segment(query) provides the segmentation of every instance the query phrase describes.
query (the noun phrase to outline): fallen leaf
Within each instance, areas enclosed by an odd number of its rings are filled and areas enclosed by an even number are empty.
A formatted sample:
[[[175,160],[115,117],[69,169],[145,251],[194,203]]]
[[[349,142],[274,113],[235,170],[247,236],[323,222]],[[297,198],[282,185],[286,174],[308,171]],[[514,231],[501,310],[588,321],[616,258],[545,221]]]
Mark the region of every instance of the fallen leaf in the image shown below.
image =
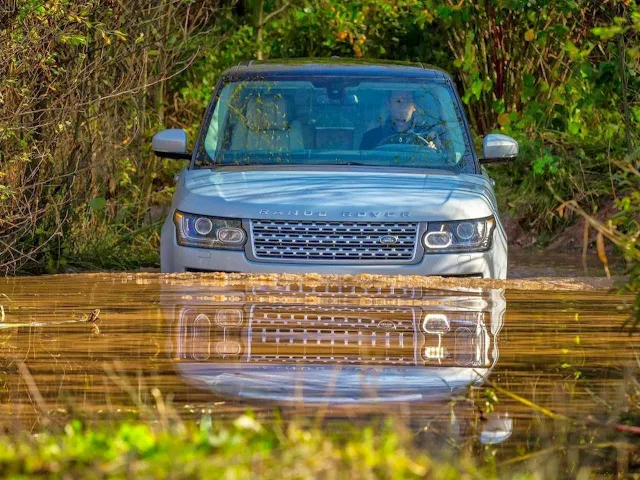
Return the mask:
[[[608,265],[608,259],[606,255],[604,244],[604,237],[601,231],[597,233],[596,240],[596,244],[598,256],[603,264],[606,275],[608,279],[611,277]]]

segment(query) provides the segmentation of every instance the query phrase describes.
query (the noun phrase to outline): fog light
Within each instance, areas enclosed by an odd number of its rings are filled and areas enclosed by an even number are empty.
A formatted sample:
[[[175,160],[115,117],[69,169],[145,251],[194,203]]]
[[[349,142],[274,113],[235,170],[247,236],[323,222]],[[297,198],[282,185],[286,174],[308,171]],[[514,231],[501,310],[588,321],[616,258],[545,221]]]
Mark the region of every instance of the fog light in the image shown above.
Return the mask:
[[[203,235],[207,235],[213,230],[213,225],[212,221],[208,218],[204,217],[200,217],[195,220],[194,224],[194,228],[198,234]]]
[[[424,355],[425,359],[430,360],[441,360],[446,358],[447,354],[445,347],[439,346],[428,346],[424,348]]]
[[[452,237],[450,233],[442,231],[428,233],[425,237],[425,243],[427,247],[434,249],[442,249],[446,248],[450,246],[452,242]]]
[[[423,328],[426,333],[430,334],[434,334],[443,335],[449,332],[450,326],[447,316],[443,314],[427,314],[424,319],[423,324]]]
[[[237,228],[227,227],[223,227],[218,230],[218,239],[222,242],[226,243],[235,244],[243,243],[245,240],[245,235],[244,230]]]
[[[236,327],[241,325],[243,321],[243,314],[241,310],[235,309],[222,309],[217,312],[216,317],[216,322],[219,326],[224,327]]]
[[[513,434],[513,419],[509,417],[509,413],[501,414],[493,413],[488,414],[483,428],[481,432],[480,439],[481,444],[489,445],[501,443],[508,439]]]

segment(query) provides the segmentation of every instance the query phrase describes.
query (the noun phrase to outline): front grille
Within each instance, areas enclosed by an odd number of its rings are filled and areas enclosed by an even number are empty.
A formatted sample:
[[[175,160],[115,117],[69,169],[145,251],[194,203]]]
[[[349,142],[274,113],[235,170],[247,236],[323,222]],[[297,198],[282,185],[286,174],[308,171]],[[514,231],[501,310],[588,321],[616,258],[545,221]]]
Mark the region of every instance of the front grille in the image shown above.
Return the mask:
[[[308,306],[256,305],[252,308],[248,336],[250,352],[247,356],[247,361],[252,363],[275,362],[398,365],[416,365],[418,360],[416,344],[418,339],[413,308],[385,307]]]
[[[369,222],[275,220],[251,220],[251,229],[254,253],[257,259],[265,260],[361,262],[366,261],[398,262],[405,263],[412,261],[415,257],[418,234],[418,223],[388,222],[383,223]],[[396,243],[382,243],[381,237],[393,237]]]

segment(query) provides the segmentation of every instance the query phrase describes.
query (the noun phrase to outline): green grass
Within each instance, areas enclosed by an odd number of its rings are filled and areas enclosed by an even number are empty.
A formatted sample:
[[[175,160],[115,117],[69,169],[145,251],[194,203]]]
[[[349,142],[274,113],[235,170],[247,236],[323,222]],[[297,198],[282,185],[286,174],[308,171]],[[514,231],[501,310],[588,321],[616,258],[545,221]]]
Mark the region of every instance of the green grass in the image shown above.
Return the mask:
[[[234,479],[241,478],[289,479],[298,478],[430,478],[447,479],[470,478],[493,478],[495,473],[479,471],[467,461],[458,459],[442,462],[435,462],[426,451],[419,450],[413,443],[410,435],[387,424],[377,433],[370,427],[359,429],[348,426],[340,432],[328,434],[316,428],[303,428],[294,423],[275,422],[266,427],[250,416],[244,415],[231,422],[213,425],[206,416],[201,422],[178,422],[173,425],[159,423],[127,422],[86,428],[77,420],[55,433],[42,433],[36,436],[25,433],[0,438],[0,475],[7,478],[31,478],[36,475],[51,478],[188,478]]]

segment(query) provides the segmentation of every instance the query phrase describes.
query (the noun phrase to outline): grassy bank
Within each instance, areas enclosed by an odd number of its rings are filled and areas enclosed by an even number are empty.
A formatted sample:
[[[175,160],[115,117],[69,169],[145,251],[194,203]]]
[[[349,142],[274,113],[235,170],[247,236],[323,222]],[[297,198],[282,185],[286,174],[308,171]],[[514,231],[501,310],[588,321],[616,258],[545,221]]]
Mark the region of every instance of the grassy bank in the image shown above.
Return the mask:
[[[47,433],[36,436],[25,434],[0,438],[0,476],[30,478],[35,475],[57,478],[251,478],[279,479],[290,478],[430,478],[447,479],[470,478],[495,478],[495,471],[480,471],[467,461],[443,462],[434,461],[429,454],[414,445],[409,434],[387,426],[379,433],[367,428],[360,430],[346,426],[342,433],[327,434],[315,428],[302,428],[293,423],[264,426],[249,416],[242,416],[227,424],[212,425],[207,417],[200,422],[171,425],[136,423],[124,423],[88,429],[76,421],[56,433]]]
[[[364,429],[343,420],[329,428],[315,424],[278,421],[262,424],[247,414],[234,420],[212,422],[207,415],[199,421],[126,421],[87,427],[77,420],[61,428],[34,435],[26,432],[10,435],[0,435],[0,478],[126,478],[305,479],[309,478],[374,479],[432,478],[441,480],[454,479],[484,479],[601,478],[597,475],[632,474],[638,466],[638,450],[633,448],[633,441],[599,441],[595,435],[592,442],[573,444],[568,438],[564,445],[527,447],[507,458],[501,458],[499,446],[470,444],[454,445],[444,439],[438,444],[420,442],[420,432],[410,431],[391,420],[372,419]]]

